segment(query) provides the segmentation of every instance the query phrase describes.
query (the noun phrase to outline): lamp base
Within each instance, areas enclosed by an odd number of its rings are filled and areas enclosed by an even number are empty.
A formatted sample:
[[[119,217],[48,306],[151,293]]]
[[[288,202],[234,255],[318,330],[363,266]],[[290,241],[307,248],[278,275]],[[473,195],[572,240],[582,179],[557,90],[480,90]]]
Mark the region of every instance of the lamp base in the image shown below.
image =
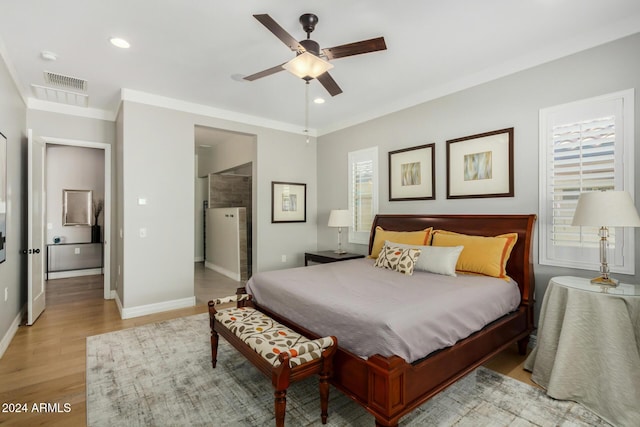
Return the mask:
[[[334,253],[342,255],[342,254],[346,254],[347,252],[347,251],[342,249],[338,249],[334,251]]]
[[[599,286],[603,286],[614,287],[618,286],[619,281],[613,278],[600,276],[601,277],[594,278],[590,280],[591,284]]]

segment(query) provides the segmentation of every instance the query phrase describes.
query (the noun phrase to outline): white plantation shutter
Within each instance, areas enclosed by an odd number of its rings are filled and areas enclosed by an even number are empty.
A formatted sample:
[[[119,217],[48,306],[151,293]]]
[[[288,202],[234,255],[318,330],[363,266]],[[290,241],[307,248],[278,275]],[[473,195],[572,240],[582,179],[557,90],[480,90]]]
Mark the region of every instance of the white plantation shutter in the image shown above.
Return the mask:
[[[349,242],[363,244],[368,244],[371,227],[378,208],[377,181],[377,162],[378,154],[377,147],[356,151],[348,153],[349,171],[349,208],[352,219],[352,227],[349,228]]]
[[[540,213],[541,264],[599,270],[599,239],[597,227],[575,227],[571,225],[580,192],[616,190],[626,190],[633,194],[633,91],[627,91],[606,96],[542,110],[540,114],[541,162]],[[611,229],[608,255],[612,271],[629,272],[633,269],[633,245],[628,243],[634,234],[625,229]]]

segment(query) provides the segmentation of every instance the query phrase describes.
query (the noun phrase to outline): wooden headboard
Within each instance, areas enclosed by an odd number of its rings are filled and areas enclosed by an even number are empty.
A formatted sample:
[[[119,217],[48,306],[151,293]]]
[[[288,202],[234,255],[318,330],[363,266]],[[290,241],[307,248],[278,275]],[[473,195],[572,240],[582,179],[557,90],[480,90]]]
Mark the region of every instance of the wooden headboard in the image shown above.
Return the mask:
[[[382,214],[376,216],[373,222],[369,245],[369,254],[372,250],[376,227],[379,226],[386,230],[397,231],[413,231],[420,230],[430,227],[471,235],[492,236],[514,232],[518,233],[518,238],[506,266],[507,274],[515,280],[519,285],[522,297],[522,303],[530,308],[531,323],[533,323],[534,279],[532,257],[532,247],[533,231],[536,218],[535,214],[523,215],[436,215],[396,214]]]

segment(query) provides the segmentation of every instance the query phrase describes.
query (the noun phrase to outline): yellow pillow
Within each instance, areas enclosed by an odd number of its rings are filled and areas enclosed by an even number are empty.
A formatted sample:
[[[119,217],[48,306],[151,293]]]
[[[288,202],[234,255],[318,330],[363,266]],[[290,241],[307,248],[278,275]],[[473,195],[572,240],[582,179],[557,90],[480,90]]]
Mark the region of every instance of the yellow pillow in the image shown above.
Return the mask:
[[[504,234],[493,237],[477,236],[461,234],[443,230],[434,230],[432,233],[432,246],[464,246],[456,265],[456,271],[465,272],[476,273],[499,278],[508,279],[506,272],[506,265],[512,250],[517,240],[517,233],[512,233]]]
[[[370,258],[377,258],[385,242],[386,241],[411,245],[417,245],[422,246],[427,245],[433,227],[430,227],[420,231],[388,231],[377,225],[375,232],[374,242],[371,251]]]

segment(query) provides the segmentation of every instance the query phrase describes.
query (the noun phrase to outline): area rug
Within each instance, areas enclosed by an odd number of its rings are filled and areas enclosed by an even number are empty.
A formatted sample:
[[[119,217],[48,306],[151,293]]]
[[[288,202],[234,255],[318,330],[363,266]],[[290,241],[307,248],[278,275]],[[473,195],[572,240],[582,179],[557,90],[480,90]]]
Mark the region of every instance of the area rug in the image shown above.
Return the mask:
[[[275,425],[273,410],[273,391],[271,382],[221,338],[219,344],[217,369],[211,367],[208,314],[204,313],[87,338],[87,421],[89,426],[269,426]],[[602,426],[609,425],[577,403],[551,400],[540,390],[485,368],[480,368],[428,401],[420,407],[400,420],[400,426],[553,426],[560,425],[583,426]],[[287,391],[286,426],[321,426],[317,379],[310,378],[293,384]],[[374,417],[337,390],[331,387],[328,426],[374,426]]]

